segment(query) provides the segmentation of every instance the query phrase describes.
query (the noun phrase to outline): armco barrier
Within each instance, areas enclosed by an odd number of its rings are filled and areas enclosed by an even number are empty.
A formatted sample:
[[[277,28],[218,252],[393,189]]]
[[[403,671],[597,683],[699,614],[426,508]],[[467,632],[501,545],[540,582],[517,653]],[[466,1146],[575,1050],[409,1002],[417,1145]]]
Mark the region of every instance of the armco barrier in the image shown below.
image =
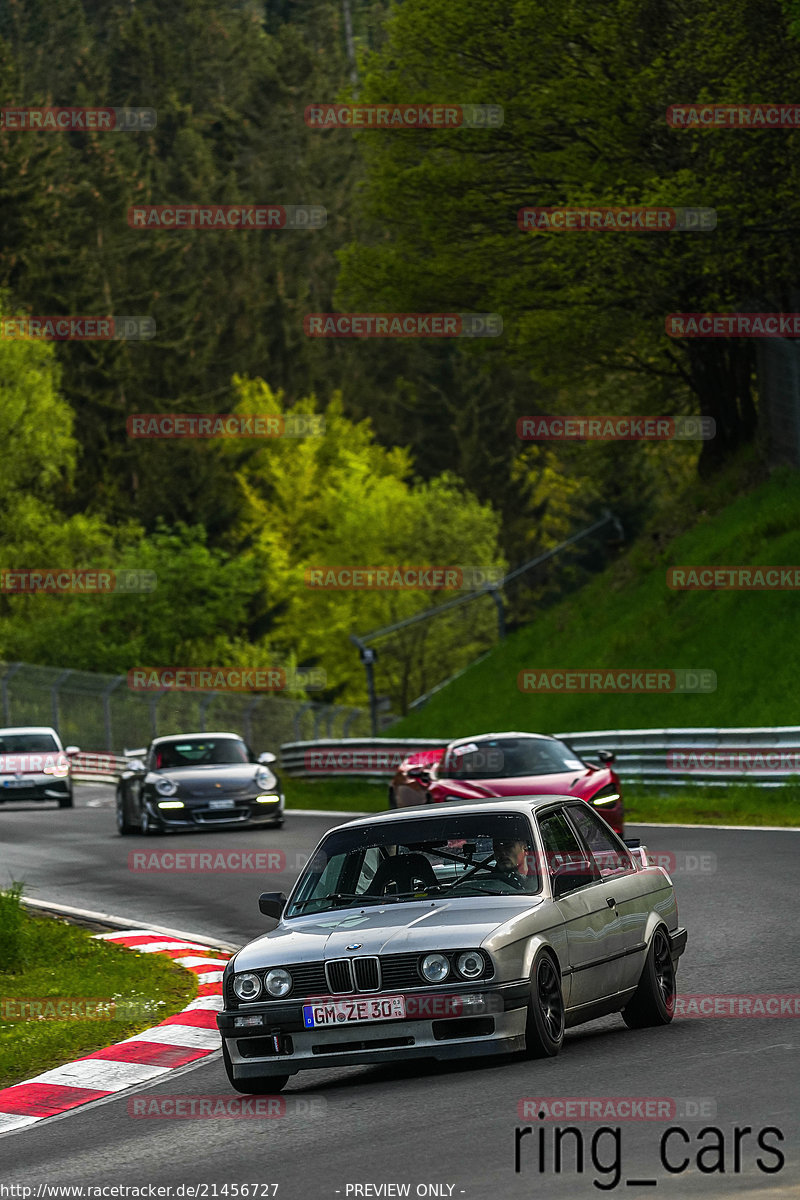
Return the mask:
[[[554,734],[573,748],[579,756],[593,762],[597,750],[609,750],[615,753],[614,768],[623,781],[648,786],[685,786],[688,781],[718,786],[743,781],[765,787],[783,787],[792,774],[791,767],[773,765],[779,751],[788,762],[787,753],[795,749],[800,764],[800,726],[777,727],[717,728],[679,728],[589,731]],[[313,778],[340,777],[389,778],[407,754],[442,749],[449,739],[367,738],[359,739],[331,739],[286,743],[281,746],[281,767],[290,776]],[[753,751],[749,765],[724,766],[699,752]],[[758,751],[765,757],[764,765],[758,765]],[[677,750],[690,752],[681,758],[676,757]]]

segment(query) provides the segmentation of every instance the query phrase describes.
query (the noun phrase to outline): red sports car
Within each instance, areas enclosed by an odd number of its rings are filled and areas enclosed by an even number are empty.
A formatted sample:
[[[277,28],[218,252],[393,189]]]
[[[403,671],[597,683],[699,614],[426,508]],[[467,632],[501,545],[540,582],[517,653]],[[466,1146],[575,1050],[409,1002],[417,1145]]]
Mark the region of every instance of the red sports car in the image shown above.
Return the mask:
[[[485,734],[451,742],[443,750],[413,753],[400,764],[389,788],[389,807],[398,808],[455,799],[500,799],[506,796],[554,794],[574,796],[586,800],[621,837],[624,831],[624,812],[620,779],[610,765],[614,757],[611,751],[598,750],[595,755],[601,765],[581,760],[569,746],[553,737],[528,733],[510,732],[497,734]]]

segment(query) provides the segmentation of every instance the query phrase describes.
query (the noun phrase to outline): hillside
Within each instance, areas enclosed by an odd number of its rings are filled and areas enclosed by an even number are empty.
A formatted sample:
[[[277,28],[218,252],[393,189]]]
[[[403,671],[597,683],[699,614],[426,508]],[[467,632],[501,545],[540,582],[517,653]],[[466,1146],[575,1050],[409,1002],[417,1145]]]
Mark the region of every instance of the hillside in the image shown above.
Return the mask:
[[[548,732],[614,728],[800,724],[797,672],[800,664],[800,596],[790,591],[748,592],[676,592],[666,587],[666,568],[675,565],[800,565],[800,474],[782,469],[744,493],[743,478],[731,475],[706,490],[699,484],[690,497],[682,497],[620,560],[582,590],[510,636],[488,656],[431,699],[425,707],[394,725],[388,735],[449,736],[508,729]],[[717,675],[717,690],[706,694],[523,694],[516,685],[519,670],[545,667],[604,668],[711,668]]]

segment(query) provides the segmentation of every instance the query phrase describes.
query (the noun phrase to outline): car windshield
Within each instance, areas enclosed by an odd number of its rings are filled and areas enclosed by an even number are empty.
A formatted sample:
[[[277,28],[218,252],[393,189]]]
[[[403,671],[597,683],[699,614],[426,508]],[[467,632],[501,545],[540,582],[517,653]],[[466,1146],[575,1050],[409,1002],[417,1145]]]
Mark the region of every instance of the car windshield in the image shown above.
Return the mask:
[[[240,739],[226,738],[190,738],[160,742],[152,748],[151,756],[153,769],[158,770],[192,766],[246,763],[250,761],[246,745]]]
[[[535,894],[541,887],[530,823],[522,814],[488,812],[484,814],[447,815],[415,818],[400,821],[382,820],[370,825],[334,830],[325,838],[303,872],[286,913],[287,918],[345,908],[409,901],[472,896]]]
[[[13,734],[0,734],[0,755],[7,755],[31,752],[45,752],[58,751],[58,746],[54,737],[48,733],[17,733]]]
[[[461,780],[511,778],[540,775],[583,769],[584,765],[566,745],[554,739],[536,738],[501,738],[464,743],[448,748],[439,777]]]

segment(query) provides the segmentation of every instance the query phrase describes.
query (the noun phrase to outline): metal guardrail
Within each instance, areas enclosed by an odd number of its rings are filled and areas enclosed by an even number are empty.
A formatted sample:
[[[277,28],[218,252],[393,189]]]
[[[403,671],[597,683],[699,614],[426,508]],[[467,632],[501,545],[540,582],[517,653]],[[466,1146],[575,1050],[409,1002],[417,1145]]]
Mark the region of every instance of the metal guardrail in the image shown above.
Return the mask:
[[[592,751],[609,750],[615,753],[614,767],[622,781],[647,786],[685,786],[689,781],[712,786],[746,782],[765,787],[782,787],[793,775],[800,776],[800,726],[715,728],[678,728],[586,731],[554,734],[573,748],[580,757],[592,760]],[[355,738],[292,742],[281,745],[281,764],[287,775],[310,778],[343,777],[389,778],[406,755],[443,749],[449,739],[381,738]]]

